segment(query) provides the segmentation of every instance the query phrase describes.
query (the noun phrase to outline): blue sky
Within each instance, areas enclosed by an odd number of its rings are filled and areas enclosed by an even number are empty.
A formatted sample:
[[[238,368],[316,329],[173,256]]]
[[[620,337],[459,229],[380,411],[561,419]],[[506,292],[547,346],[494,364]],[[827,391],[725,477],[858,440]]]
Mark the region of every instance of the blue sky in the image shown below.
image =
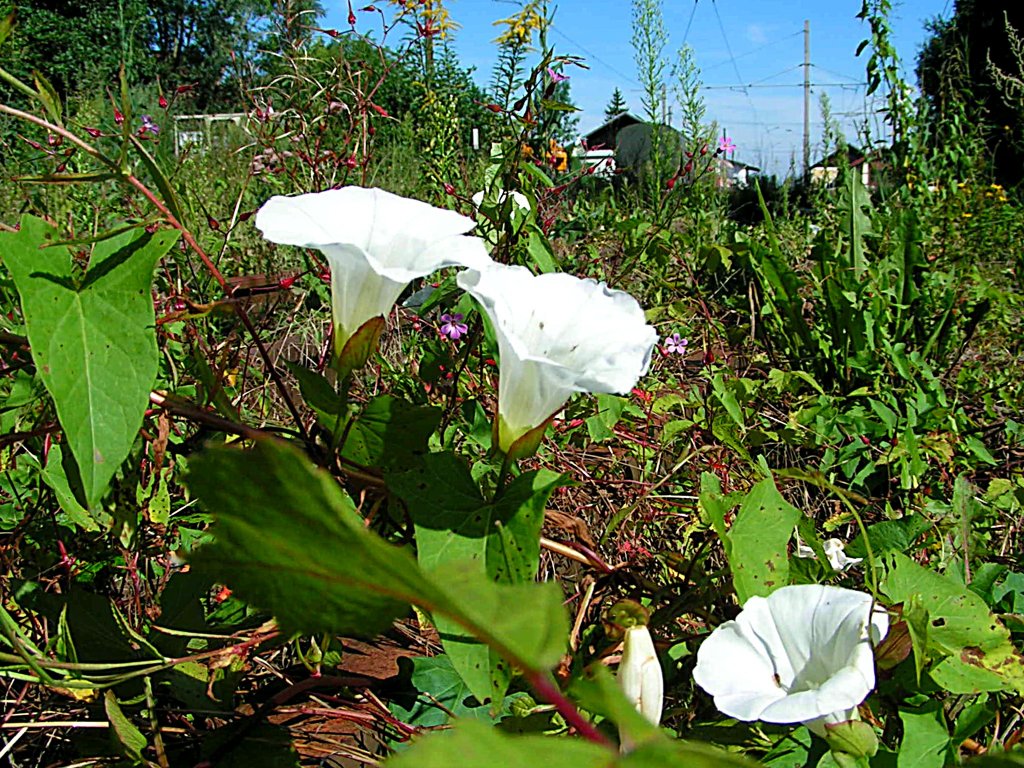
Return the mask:
[[[857,143],[856,127],[868,114],[874,136],[882,133],[881,121],[873,114],[878,105],[865,100],[864,75],[865,58],[854,56],[858,44],[868,35],[867,26],[855,17],[861,6],[860,0],[664,0],[663,9],[669,40],[665,55],[671,63],[684,41],[694,49],[697,65],[701,68],[709,120],[715,120],[737,144],[736,158],[784,174],[794,158],[799,165],[802,154],[803,73],[803,21],[808,19],[811,30],[812,93],[811,120],[812,159],[819,155],[822,142],[821,95],[826,93],[849,141]],[[631,44],[631,3],[627,0],[550,0],[557,10],[549,40],[558,53],[583,56],[589,69],[570,70],[573,101],[581,108],[579,128],[582,133],[599,125],[614,87],[620,88],[632,112],[641,115],[640,96]],[[475,67],[478,83],[487,84],[495,61],[494,21],[515,12],[516,4],[505,0],[448,0],[449,13],[460,26],[453,43],[464,66]],[[925,38],[924,21],[952,11],[951,0],[897,0],[892,22],[896,44],[912,82],[915,54]],[[346,29],[347,4],[338,0],[329,0],[325,25]],[[359,14],[359,31],[369,31],[371,14]]]

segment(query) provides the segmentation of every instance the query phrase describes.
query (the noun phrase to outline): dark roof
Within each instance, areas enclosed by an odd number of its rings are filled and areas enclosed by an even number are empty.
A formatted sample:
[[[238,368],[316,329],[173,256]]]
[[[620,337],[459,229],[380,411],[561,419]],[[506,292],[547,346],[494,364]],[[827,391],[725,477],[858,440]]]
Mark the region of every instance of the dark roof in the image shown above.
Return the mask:
[[[628,113],[622,113],[612,118],[582,137],[587,147],[612,149],[616,148],[616,139],[618,132],[627,127],[646,122]]]
[[[732,159],[727,158],[726,161],[735,167],[739,169],[746,169],[750,171],[759,172],[761,171],[761,168],[743,162],[738,160]]]

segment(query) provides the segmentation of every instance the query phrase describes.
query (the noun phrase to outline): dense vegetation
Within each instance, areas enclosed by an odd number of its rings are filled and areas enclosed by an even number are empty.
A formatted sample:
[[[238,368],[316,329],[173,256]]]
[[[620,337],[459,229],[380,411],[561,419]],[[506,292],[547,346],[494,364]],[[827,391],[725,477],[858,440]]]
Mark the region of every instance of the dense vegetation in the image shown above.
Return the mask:
[[[497,66],[482,90],[446,44],[457,28],[441,0],[400,0],[351,10],[350,30],[321,30],[317,4],[125,2],[28,8],[0,23],[3,171],[0,202],[0,681],[4,689],[0,756],[14,765],[275,766],[345,764],[508,766],[542,760],[567,766],[1020,766],[1024,677],[1024,311],[1024,215],[998,126],[1023,104],[1018,20],[983,25],[995,65],[984,87],[947,52],[971,39],[983,4],[957,3],[919,60],[924,96],[915,102],[891,43],[886,0],[864,2],[866,67],[897,142],[878,151],[878,185],[843,167],[829,185],[798,178],[728,191],[690,48],[669,64],[659,1],[634,0],[634,39],[653,145],[628,172],[606,176],[576,159],[560,172],[556,147],[574,130],[570,89],[577,60],[551,50],[547,3],[527,1],[499,25]],[[816,717],[746,710],[711,688],[750,661],[716,669],[724,637],[771,604],[779,624],[763,645],[797,657],[804,642],[816,664],[766,675],[769,693],[813,692]],[[557,386],[582,393],[535,420],[514,421],[510,376],[565,353],[522,408]],[[864,626],[846,649],[847,618],[796,620],[809,595],[841,595]],[[518,323],[537,315],[545,349],[528,354],[511,341]],[[400,299],[357,315],[383,270]],[[417,272],[391,264],[380,243],[435,259]],[[682,130],[655,125],[668,85],[681,105]],[[824,665],[859,672],[827,697]],[[377,271],[348,294],[358,250]],[[346,200],[331,217],[311,213],[322,199]],[[184,48],[169,42],[175,22],[192,31]],[[274,198],[335,188],[341,198]],[[371,233],[354,246],[336,224]],[[175,120],[218,109],[226,120]],[[476,220],[471,238],[450,210]],[[607,115],[625,110],[616,90]]]

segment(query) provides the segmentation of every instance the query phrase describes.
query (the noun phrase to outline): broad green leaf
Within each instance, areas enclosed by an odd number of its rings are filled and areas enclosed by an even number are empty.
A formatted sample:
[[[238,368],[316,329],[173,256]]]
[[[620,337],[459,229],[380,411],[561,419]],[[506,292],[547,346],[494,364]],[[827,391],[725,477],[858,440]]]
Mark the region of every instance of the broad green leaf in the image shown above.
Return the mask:
[[[788,559],[788,543],[803,512],[786,502],[769,476],[753,487],[742,500],[736,518],[727,534],[730,543],[727,552],[737,597],[741,604],[754,595],[765,596],[788,583],[789,570]]]
[[[476,721],[465,719],[457,723],[451,730],[433,733],[420,738],[410,748],[387,759],[383,764],[389,768],[499,768],[517,766],[549,766],[561,768],[608,768],[613,765],[616,753],[608,748],[579,739],[543,736],[507,736],[500,730]]]
[[[389,768],[500,768],[516,766],[549,766],[560,768],[664,768],[668,766],[684,766],[688,768],[752,768],[756,763],[707,745],[659,738],[648,742],[626,754],[620,754],[617,749],[570,737],[529,735],[525,736],[511,736],[477,721],[463,720],[450,730],[427,735],[414,742],[411,748],[386,760],[383,764]]]
[[[900,708],[899,715],[903,725],[903,736],[898,753],[897,768],[942,768],[946,763],[947,754],[950,744],[950,735],[944,719],[941,703],[933,700],[918,708]]]
[[[146,763],[141,753],[147,747],[147,740],[141,732],[123,713],[113,691],[107,690],[104,695],[104,706],[107,717],[110,723],[110,736],[118,753],[130,761],[132,765],[140,765]]]
[[[440,408],[413,405],[401,399],[385,395],[372,399],[352,422],[341,450],[342,456],[360,465],[385,469],[404,468],[414,465],[427,453],[429,436],[436,430],[441,418]]]
[[[557,271],[557,264],[553,253],[546,237],[537,229],[531,227],[527,241],[527,251],[537,266],[541,273],[549,273]]]
[[[420,568],[409,551],[388,543],[368,530],[333,476],[314,468],[308,459],[286,444],[275,440],[258,440],[250,451],[220,446],[191,461],[188,484],[197,498],[215,514],[214,542],[198,550],[195,561],[248,600],[274,613],[285,629],[373,636],[388,627],[394,618],[407,612],[409,603],[453,620],[462,628],[499,650],[508,660],[529,669],[545,669],[557,663],[564,649],[569,626],[556,584],[503,586],[488,581],[472,563],[454,562],[430,571]]]
[[[329,430],[333,430],[340,424],[344,423],[340,416],[345,406],[345,402],[326,377],[297,363],[286,361],[285,365],[296,378],[305,404],[315,412],[321,425]]]
[[[47,458],[47,463],[41,474],[43,482],[52,489],[62,510],[73,524],[88,532],[96,532],[100,530],[100,526],[90,513],[81,505],[75,497],[69,481],[61,446],[53,444]]]
[[[419,562],[428,571],[453,561],[471,564],[481,577],[504,584],[525,584],[535,579],[539,556],[539,542],[545,506],[551,493],[559,483],[560,476],[547,471],[527,473],[516,478],[493,503],[484,499],[467,466],[451,453],[435,453],[426,456],[421,467],[391,478],[388,487],[406,502],[415,525]],[[511,678],[511,670],[493,650],[481,644],[444,618],[434,618],[447,653],[477,699],[484,703],[501,702]]]
[[[177,240],[177,231],[162,231],[152,235],[136,230],[96,243],[84,279],[76,281],[70,252],[65,246],[43,247],[58,234],[41,219],[25,215],[17,232],[0,233],[0,255],[10,272],[20,295],[33,357],[44,384],[54,400],[57,414],[79,469],[86,506],[94,508],[101,499],[111,478],[130,450],[141,424],[158,367],[154,310],[150,290],[155,265]]]
[[[390,711],[403,722],[422,728],[432,728],[449,724],[453,716],[478,719],[488,722],[496,722],[510,714],[511,697],[506,698],[498,715],[492,716],[489,707],[481,705],[474,697],[446,654],[433,657],[403,658],[398,659],[400,687],[390,695]],[[524,694],[513,694],[515,698]]]
[[[738,401],[734,392],[728,387],[723,378],[720,372],[711,379],[712,389],[716,397],[725,409],[728,414],[741,430],[745,428],[742,409]]]
[[[611,439],[614,435],[614,428],[619,420],[628,400],[618,396],[606,394],[600,394],[596,396],[597,406],[597,413],[586,420],[587,432],[593,442],[602,442]]]
[[[962,585],[943,575],[922,566],[902,554],[893,554],[882,588],[893,603],[905,603],[916,598],[928,616],[927,646],[930,658],[942,660],[929,671],[935,681],[952,692],[971,693],[986,690],[996,690],[993,686],[997,679],[1003,689],[1024,692],[1024,659],[1010,641],[1010,633],[1000,621],[990,613],[983,599]]]
[[[920,535],[932,528],[933,524],[925,515],[912,514],[897,520],[886,520],[867,527],[873,555],[876,559],[890,553],[907,551]],[[849,557],[866,557],[867,553],[863,535],[859,533],[845,549]]]
[[[110,663],[139,661],[147,659],[162,659],[161,653],[133,629],[115,605],[107,598],[76,587],[67,594],[62,620],[68,634],[67,645],[70,660],[82,663]]]

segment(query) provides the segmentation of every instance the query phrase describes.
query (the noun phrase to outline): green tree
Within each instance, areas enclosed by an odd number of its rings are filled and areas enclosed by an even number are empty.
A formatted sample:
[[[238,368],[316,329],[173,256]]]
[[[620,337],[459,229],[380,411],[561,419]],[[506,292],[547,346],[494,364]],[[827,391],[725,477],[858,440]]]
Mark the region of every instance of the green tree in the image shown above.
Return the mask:
[[[1003,184],[1018,184],[1024,177],[1024,131],[1020,122],[1024,109],[1021,98],[1008,91],[1000,80],[1000,73],[1020,76],[1024,64],[1014,52],[1012,34],[1020,35],[1024,29],[1024,6],[1014,0],[956,0],[952,16],[947,19],[935,19],[929,23],[930,36],[917,57],[917,72],[922,92],[929,105],[937,142],[943,143],[942,127],[965,121],[980,127],[982,140],[991,157],[995,177]]]
[[[130,83],[141,86],[159,79],[168,86],[191,85],[196,106],[202,110],[237,102],[237,86],[233,81],[232,62],[244,62],[254,53],[261,22],[270,11],[268,0],[53,0],[17,7],[18,23],[6,50],[5,67],[18,77],[29,80],[34,69],[47,76],[64,98],[101,92],[116,82],[122,63]],[[5,16],[14,6],[8,1],[0,7]]]
[[[626,102],[619,88],[616,87],[605,110],[605,117],[609,120],[620,114],[626,113],[628,109]]]

